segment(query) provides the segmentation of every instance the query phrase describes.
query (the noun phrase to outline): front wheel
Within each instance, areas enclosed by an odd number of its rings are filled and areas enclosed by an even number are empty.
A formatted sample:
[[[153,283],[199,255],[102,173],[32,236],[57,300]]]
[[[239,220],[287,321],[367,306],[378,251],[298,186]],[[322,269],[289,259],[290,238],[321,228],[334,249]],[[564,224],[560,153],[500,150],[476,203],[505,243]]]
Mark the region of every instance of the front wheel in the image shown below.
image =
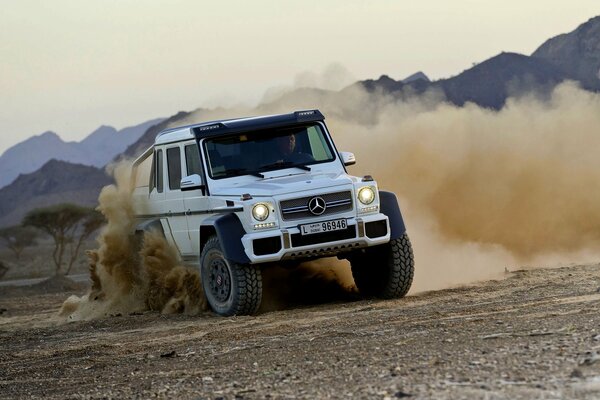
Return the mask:
[[[362,295],[369,297],[376,297],[388,299],[405,297],[411,286],[414,274],[414,258],[411,244],[408,236],[405,232],[401,237],[392,240],[386,244],[372,247],[353,254],[349,258],[351,264],[352,274],[356,285]]]
[[[262,279],[260,270],[256,266],[233,263],[225,259],[217,236],[212,236],[207,242],[201,253],[200,262],[200,271],[203,287],[209,304],[215,313],[223,316],[240,315],[250,315],[256,313],[260,305],[262,296]]]

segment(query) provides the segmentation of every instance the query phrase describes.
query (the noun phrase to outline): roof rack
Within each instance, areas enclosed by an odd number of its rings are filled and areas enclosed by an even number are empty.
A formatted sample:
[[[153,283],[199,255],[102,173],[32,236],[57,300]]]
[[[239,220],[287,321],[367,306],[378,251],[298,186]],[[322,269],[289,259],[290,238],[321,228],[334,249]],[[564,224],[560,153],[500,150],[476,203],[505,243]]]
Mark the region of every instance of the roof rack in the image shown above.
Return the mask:
[[[220,135],[225,133],[240,132],[262,128],[273,128],[306,122],[321,121],[325,119],[324,115],[317,109],[307,110],[296,111],[292,113],[232,119],[227,119],[211,121],[195,124],[170,128],[161,132],[157,135],[156,139],[166,134],[183,129],[191,129],[198,139],[211,136]]]

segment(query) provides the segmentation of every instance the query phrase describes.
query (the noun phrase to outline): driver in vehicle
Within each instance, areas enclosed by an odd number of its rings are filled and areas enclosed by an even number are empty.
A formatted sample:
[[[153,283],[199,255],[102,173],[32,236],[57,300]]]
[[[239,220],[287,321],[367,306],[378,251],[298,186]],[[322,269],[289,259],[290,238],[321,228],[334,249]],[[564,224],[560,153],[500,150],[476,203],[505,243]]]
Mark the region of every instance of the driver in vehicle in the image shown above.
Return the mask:
[[[299,149],[296,149],[296,134],[290,134],[288,135],[280,136],[275,139],[277,146],[278,153],[279,157],[275,162],[279,163],[290,162],[295,164],[299,164],[311,162],[315,161],[313,156],[309,154],[299,151]]]

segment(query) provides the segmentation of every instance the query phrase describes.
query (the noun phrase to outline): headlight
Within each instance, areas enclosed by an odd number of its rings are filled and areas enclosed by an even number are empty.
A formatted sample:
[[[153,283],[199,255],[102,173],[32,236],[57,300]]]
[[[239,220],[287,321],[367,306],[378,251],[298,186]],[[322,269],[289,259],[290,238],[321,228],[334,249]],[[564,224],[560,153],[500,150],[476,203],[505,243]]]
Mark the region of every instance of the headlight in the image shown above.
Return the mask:
[[[267,219],[269,215],[269,209],[267,205],[261,203],[255,204],[252,209],[252,214],[255,219],[259,221],[263,221]]]
[[[358,192],[358,198],[361,203],[365,205],[371,204],[374,201],[375,197],[375,193],[372,187],[362,187]]]

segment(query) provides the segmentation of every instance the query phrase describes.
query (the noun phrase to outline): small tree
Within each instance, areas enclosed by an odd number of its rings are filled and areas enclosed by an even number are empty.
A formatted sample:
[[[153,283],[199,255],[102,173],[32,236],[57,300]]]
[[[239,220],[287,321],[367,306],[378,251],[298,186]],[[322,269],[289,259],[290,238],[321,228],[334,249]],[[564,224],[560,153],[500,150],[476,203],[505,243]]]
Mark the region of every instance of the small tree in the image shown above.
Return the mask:
[[[34,209],[27,214],[23,220],[23,225],[35,227],[47,233],[53,238],[55,246],[53,253],[53,259],[55,266],[57,275],[62,273],[63,262],[66,250],[69,250],[69,256],[67,266],[65,273],[68,274],[78,255],[82,242],[92,234],[95,230],[99,228],[103,221],[102,215],[95,210],[89,208],[67,203],[64,203],[44,208]]]
[[[27,247],[37,244],[36,240],[39,235],[39,231],[31,227],[19,226],[12,226],[0,229],[0,239],[6,246],[9,249],[15,254],[15,258],[19,260],[22,252]]]
[[[88,238],[106,222],[104,216],[99,212],[93,209],[88,209],[88,212],[80,222],[79,234],[76,240],[72,240],[69,242],[70,246],[70,257],[67,269],[65,274],[69,274],[76,260],[83,242]]]

